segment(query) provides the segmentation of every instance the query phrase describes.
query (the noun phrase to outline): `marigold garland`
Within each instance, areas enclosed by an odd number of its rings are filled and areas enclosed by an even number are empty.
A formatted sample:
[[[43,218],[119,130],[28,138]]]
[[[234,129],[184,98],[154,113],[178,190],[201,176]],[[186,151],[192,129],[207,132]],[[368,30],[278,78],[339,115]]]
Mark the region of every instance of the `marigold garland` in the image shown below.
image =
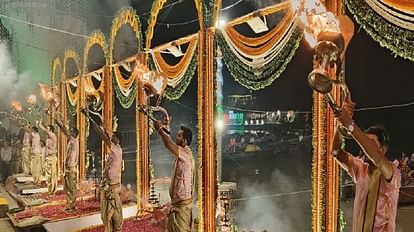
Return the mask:
[[[73,81],[71,80],[66,80],[69,79],[75,79],[79,77],[72,77],[74,76],[68,77],[66,76],[67,66],[68,60],[71,59],[73,60],[76,66],[77,70],[77,74],[80,75],[81,73],[81,71],[79,65],[79,56],[75,51],[71,49],[67,49],[65,52],[64,56],[63,73],[63,80],[66,81]],[[67,97],[69,98],[69,103],[73,106],[77,103],[79,95],[78,92],[79,92],[77,87],[75,92],[72,92],[72,91],[69,86],[69,83],[67,83],[66,86]]]
[[[185,40],[175,41],[173,42],[177,45],[181,45],[187,43],[188,43],[188,47],[183,57],[181,57],[180,61],[177,63],[173,65],[168,64],[165,60],[161,52],[159,51],[155,48],[155,52],[153,53],[152,57],[154,60],[158,70],[163,73],[166,77],[170,79],[169,82],[174,82],[174,79],[177,79],[182,73],[186,72],[186,70],[192,58],[197,47],[197,35],[193,35],[191,36],[186,38]]]
[[[224,33],[228,34],[227,35],[238,51],[244,55],[253,56],[264,56],[269,53],[269,51],[279,43],[294,20],[294,15],[292,11],[288,11],[284,16],[277,26],[272,29],[271,31],[260,37],[253,38],[241,35],[234,27],[226,27]]]
[[[157,18],[160,11],[163,7],[167,0],[155,0],[153,3],[149,19],[148,20],[148,26],[145,34],[146,38],[146,44],[145,48],[149,50],[150,48],[151,50],[151,42],[153,37],[154,31],[155,26],[157,22]],[[147,58],[148,60],[148,56],[147,54]]]
[[[90,34],[89,38],[86,43],[84,51],[84,74],[88,74],[86,77],[86,81],[85,83],[89,88],[94,90],[93,94],[97,95],[97,91],[99,91],[103,92],[104,87],[102,74],[99,74],[102,76],[99,87],[96,89],[94,86],[92,78],[94,78],[94,76],[87,72],[94,71],[98,71],[96,70],[88,70],[87,62],[89,55],[90,49],[95,45],[99,46],[102,50],[104,55],[105,61],[105,65],[109,65],[109,58],[108,45],[105,38],[104,34],[100,31],[94,31]],[[99,72],[101,73],[104,71],[103,70]]]
[[[353,15],[357,21],[375,41],[379,42],[382,47],[385,47],[393,52],[397,55],[401,57],[409,60],[414,61],[414,46],[412,46],[412,41],[414,41],[414,31],[406,30],[394,25],[379,15],[364,1],[350,0],[346,0],[345,2],[349,10]]]
[[[133,8],[129,7],[119,10],[117,17],[113,21],[111,31],[111,40],[109,52],[109,64],[113,64],[113,52],[115,40],[117,34],[121,27],[126,24],[130,25],[135,34],[137,40],[138,52],[142,51],[142,44],[141,25],[139,20]],[[115,78],[113,78],[113,85],[115,92],[115,94],[120,103],[123,108],[129,108],[135,100],[136,92],[137,90],[133,80],[125,80],[125,82],[119,80],[123,80],[122,75],[117,75],[118,70],[114,67]],[[124,87],[130,86],[126,89],[119,86],[118,83],[119,83]]]
[[[220,31],[217,31],[216,36],[217,42],[222,50],[224,60],[232,75],[237,82],[249,89],[254,90],[258,90],[270,85],[273,81],[277,79],[284,70],[294,55],[298,46],[302,38],[302,32],[297,28],[295,23],[292,35],[288,39],[285,46],[281,50],[270,62],[261,67],[254,68],[254,67],[247,65],[240,61],[237,57],[231,50]]]
[[[198,53],[197,49],[196,49],[187,68],[180,81],[180,82],[177,83],[175,87],[169,86],[168,85],[164,93],[164,97],[165,97],[170,100],[176,100],[180,98],[184,93],[191,82],[195,74],[195,70],[197,69],[198,61]],[[152,58],[150,55],[149,64],[152,70],[156,69],[156,67]]]
[[[53,87],[56,83],[56,81],[57,69],[60,68],[62,72],[61,62],[59,57],[58,56],[54,58],[52,62],[52,66],[51,81]],[[58,73],[61,74],[57,77],[59,77],[59,83],[62,76],[62,73]]]

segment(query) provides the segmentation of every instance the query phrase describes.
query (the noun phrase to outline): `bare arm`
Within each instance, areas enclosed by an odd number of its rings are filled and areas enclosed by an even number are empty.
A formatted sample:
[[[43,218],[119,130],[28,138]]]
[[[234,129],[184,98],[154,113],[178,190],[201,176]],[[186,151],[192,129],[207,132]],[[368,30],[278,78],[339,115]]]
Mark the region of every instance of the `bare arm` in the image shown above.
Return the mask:
[[[43,121],[40,121],[38,124],[39,128],[41,129],[48,134],[49,134],[49,132],[45,126],[44,127]]]
[[[364,132],[356,125],[353,127],[355,128],[352,134],[353,137],[357,142],[376,167],[380,170],[382,174],[386,179],[387,180],[391,180],[393,176],[393,166],[391,162],[381,153],[380,149],[374,140],[373,140],[367,136],[365,132]]]
[[[56,119],[54,119],[55,122],[60,129],[64,134],[67,138],[68,137],[70,136],[69,132],[61,122]]]
[[[87,114],[86,109],[82,109],[81,111],[90,121],[93,129],[95,130],[105,143],[106,145],[111,146],[111,141],[109,136],[101,126],[96,123],[94,119],[89,116],[89,114]]]
[[[155,128],[160,136],[166,148],[177,157],[179,156],[179,149],[178,145],[174,143],[170,136],[161,128],[163,128],[161,123],[160,121],[156,121],[154,122]]]
[[[343,137],[338,131],[338,129],[336,129],[333,142],[332,144],[331,153],[334,157],[344,169],[348,172],[351,165],[351,156],[349,153],[342,149]]]
[[[354,125],[352,118],[355,104],[351,100],[350,96],[348,95],[345,100],[342,110],[336,117],[345,127],[349,128],[349,125],[353,124],[354,129],[351,133],[352,136],[372,162],[381,172],[384,177],[389,181],[393,176],[393,167],[391,162],[382,154],[381,149],[374,140],[368,137],[366,133],[359,128],[355,123]]]

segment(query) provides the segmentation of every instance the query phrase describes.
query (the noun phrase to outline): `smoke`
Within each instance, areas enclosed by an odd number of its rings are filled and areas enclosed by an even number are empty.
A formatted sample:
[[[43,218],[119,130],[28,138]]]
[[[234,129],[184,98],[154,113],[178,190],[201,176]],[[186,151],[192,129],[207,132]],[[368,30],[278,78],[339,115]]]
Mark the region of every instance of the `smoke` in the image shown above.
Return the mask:
[[[116,16],[117,12],[124,7],[131,6],[132,4],[132,0],[115,0],[117,1],[109,0],[90,0],[87,2],[88,12],[88,31],[90,32],[94,30],[100,30],[104,33],[107,38],[109,38],[111,26],[112,26],[112,21]]]
[[[260,232],[264,230],[271,231],[301,231],[305,228],[310,227],[310,191],[299,191],[308,188],[305,183],[301,183],[300,180],[296,180],[297,176],[292,176],[282,169],[276,169],[267,177],[259,178],[253,182],[249,180],[241,180],[238,185],[238,190],[241,197],[237,202],[237,207],[236,222],[240,231],[244,230],[251,231]]]
[[[283,211],[278,205],[278,200],[266,197],[259,197],[262,196],[268,196],[269,192],[264,185],[257,183],[254,183],[246,186],[250,186],[250,187],[243,189],[242,198],[251,198],[242,202],[238,202],[237,207],[237,211],[236,222],[239,229],[246,229],[249,231],[253,231],[260,232],[266,229],[268,231],[276,231],[277,227],[278,231],[293,231],[290,225],[291,223],[287,215],[279,213]]]
[[[0,105],[4,107],[10,106],[10,102],[13,100],[20,101],[24,105],[26,97],[32,94],[39,92],[38,89],[36,92],[37,85],[33,80],[28,72],[18,74],[16,67],[13,66],[11,57],[9,52],[6,43],[0,41],[0,101]]]

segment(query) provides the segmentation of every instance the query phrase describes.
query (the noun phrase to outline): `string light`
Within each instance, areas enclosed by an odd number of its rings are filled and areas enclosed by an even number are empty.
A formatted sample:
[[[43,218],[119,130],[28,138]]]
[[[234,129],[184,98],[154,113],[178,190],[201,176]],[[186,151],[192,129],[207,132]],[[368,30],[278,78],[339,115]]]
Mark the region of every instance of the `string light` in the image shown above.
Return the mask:
[[[18,19],[8,16],[4,14],[0,13],[0,17],[8,19],[12,21],[13,21],[26,24],[32,26],[41,28],[47,30],[49,30],[66,34],[73,36],[76,36],[88,39],[89,37],[90,36],[77,33],[67,31],[38,24],[32,23],[31,22]],[[168,27],[173,26],[181,26],[190,24],[196,22],[198,22],[198,18],[189,21],[176,23],[168,23],[158,22],[155,24],[159,25],[163,25]],[[221,11],[224,11],[230,9],[235,6],[242,2],[244,0],[239,0],[239,1],[233,4],[221,9]],[[179,0],[175,2],[165,6],[164,9],[168,7],[170,7],[183,2],[183,0]],[[137,16],[147,20],[149,19],[142,16],[147,15],[151,13],[150,11],[142,14],[138,15]],[[97,15],[93,15],[93,16],[114,17],[116,16]]]

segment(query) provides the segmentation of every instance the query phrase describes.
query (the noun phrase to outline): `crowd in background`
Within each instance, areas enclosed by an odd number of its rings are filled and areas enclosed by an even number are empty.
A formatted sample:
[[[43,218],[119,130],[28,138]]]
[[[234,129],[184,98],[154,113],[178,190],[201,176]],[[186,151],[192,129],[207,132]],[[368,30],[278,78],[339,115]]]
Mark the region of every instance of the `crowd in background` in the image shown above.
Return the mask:
[[[414,152],[410,155],[409,156],[403,151],[401,155],[401,159],[399,160],[397,160],[393,161],[397,164],[399,169],[401,173],[401,182],[402,186],[413,184],[414,184]]]

